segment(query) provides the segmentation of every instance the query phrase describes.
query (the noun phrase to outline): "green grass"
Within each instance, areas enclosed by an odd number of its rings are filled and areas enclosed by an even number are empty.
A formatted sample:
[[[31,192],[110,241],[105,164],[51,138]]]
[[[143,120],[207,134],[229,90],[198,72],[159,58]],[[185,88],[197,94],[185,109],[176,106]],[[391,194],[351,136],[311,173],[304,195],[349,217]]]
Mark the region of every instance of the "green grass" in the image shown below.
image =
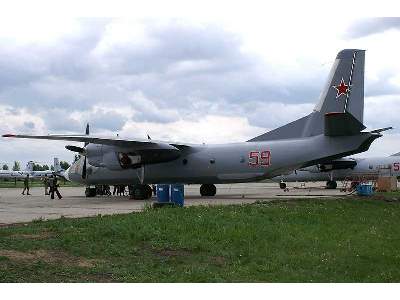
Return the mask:
[[[146,209],[143,213],[75,219],[62,219],[51,221],[38,221],[25,225],[0,228],[0,282],[106,282],[111,281],[128,282],[400,282],[400,202],[351,198],[342,200],[311,200],[285,201],[236,206],[201,207]]]

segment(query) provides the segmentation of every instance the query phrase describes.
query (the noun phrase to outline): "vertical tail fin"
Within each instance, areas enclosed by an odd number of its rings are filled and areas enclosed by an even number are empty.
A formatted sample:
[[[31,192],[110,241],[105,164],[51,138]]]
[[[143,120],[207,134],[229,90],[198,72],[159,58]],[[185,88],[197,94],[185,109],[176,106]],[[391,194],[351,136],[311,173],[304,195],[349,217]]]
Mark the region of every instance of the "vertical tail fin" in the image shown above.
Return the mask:
[[[361,123],[363,123],[364,101],[364,76],[365,54],[365,50],[350,49],[346,49],[339,52],[329,74],[328,79],[320,96],[319,101],[312,113],[302,118],[249,140],[248,142],[307,137],[324,134],[325,126],[325,114],[334,112],[349,113]]]
[[[33,161],[29,161],[26,166],[25,171],[33,172],[31,171],[33,171],[33,167],[34,163]]]
[[[54,172],[56,172],[56,173],[61,171],[62,170],[61,166],[59,162],[59,159],[55,157],[54,160]]]
[[[351,114],[362,123],[363,121],[364,95],[364,76],[365,54],[364,50],[347,49],[339,52],[334,63],[319,101],[314,110],[323,113],[323,114],[333,112],[348,112]]]

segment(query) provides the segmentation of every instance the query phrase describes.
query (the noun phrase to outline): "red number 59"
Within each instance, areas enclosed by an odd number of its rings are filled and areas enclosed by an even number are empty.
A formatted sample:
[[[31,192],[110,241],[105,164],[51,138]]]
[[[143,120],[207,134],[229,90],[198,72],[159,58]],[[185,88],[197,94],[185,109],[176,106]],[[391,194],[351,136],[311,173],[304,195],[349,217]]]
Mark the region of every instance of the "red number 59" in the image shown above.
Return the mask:
[[[271,162],[271,155],[270,151],[266,150],[267,151],[253,151],[249,152],[249,166],[259,166],[266,167],[270,166]]]

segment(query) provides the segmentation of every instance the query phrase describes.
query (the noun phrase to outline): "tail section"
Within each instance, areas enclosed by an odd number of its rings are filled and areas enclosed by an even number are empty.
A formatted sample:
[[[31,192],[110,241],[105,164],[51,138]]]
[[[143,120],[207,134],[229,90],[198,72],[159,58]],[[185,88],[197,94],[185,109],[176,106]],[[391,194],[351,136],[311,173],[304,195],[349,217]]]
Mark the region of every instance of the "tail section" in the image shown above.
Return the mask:
[[[26,166],[25,171],[31,172],[33,171],[33,167],[34,163],[33,161],[29,161]]]
[[[249,140],[249,142],[308,137],[326,133],[325,127],[326,121],[325,115],[332,113],[342,113],[349,114],[360,123],[363,124],[364,100],[364,80],[365,50],[346,49],[339,52],[333,65],[324,88],[320,96],[319,101],[311,114],[288,124]],[[329,118],[330,121],[337,118]]]
[[[58,172],[62,171],[61,164],[60,166],[59,159],[55,157],[54,160],[54,172],[58,173]]]

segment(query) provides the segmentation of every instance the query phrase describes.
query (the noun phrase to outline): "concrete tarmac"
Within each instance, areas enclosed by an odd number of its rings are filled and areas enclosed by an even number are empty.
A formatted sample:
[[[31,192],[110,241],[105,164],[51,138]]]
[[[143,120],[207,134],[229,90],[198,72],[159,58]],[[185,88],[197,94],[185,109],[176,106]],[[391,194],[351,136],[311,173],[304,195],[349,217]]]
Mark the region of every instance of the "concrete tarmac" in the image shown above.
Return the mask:
[[[84,195],[84,187],[61,187],[60,190],[63,197],[59,201],[57,197],[53,200],[48,196],[44,196],[44,188],[31,188],[31,195],[21,195],[22,190],[14,188],[4,188],[0,189],[0,226],[8,224],[26,222],[41,219],[56,219],[62,216],[71,218],[125,213],[136,212],[140,211],[147,205],[151,205],[152,202],[157,201],[155,197],[149,200],[133,200],[128,197],[116,196],[99,196],[92,198],[86,198]],[[324,188],[324,182],[319,183],[307,183],[307,187],[302,187],[296,183],[288,184],[289,191],[285,192],[279,188],[278,184],[274,183],[256,183],[234,184],[217,185],[217,195],[214,197],[201,197],[199,193],[199,185],[185,185],[185,206],[198,205],[220,205],[250,203],[259,201],[288,198],[331,197],[345,196],[346,194],[338,190],[328,190]]]

